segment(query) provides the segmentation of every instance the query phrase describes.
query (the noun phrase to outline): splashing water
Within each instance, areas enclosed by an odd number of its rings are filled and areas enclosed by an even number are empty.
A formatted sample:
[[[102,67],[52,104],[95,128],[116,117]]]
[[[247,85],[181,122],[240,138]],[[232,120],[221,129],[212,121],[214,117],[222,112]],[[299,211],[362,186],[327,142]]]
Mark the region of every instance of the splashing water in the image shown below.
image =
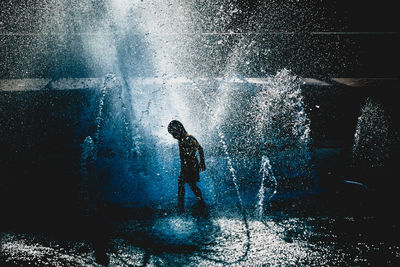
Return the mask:
[[[311,171],[310,160],[311,156],[310,145],[310,124],[305,112],[302,96],[301,97],[300,83],[296,76],[291,75],[290,71],[283,69],[274,76],[269,76],[261,89],[257,94],[251,115],[256,122],[255,135],[262,148],[263,154],[261,161],[261,185],[257,196],[258,200],[256,207],[257,213],[260,219],[262,218],[266,191],[265,181],[268,176],[272,184],[269,189],[268,198],[268,202],[277,192],[277,180],[272,168],[275,167],[277,173],[281,179],[287,179],[291,177],[305,176],[309,176]]]
[[[103,85],[96,92],[98,99],[96,110],[95,127],[94,132],[91,136],[87,136],[81,145],[82,150],[81,157],[82,184],[86,195],[94,194],[93,203],[89,205],[96,206],[98,201],[107,199],[118,198],[118,194],[124,189],[128,190],[133,187],[132,180],[128,179],[134,172],[134,168],[138,165],[135,159],[135,155],[138,155],[140,151],[137,147],[140,142],[137,137],[132,138],[133,130],[131,123],[130,113],[124,100],[124,87],[114,73],[108,73],[103,80]]]
[[[263,156],[260,170],[261,176],[261,183],[259,191],[257,196],[258,200],[257,207],[257,215],[259,220],[263,219],[264,211],[264,207],[265,197],[267,193],[268,199],[269,202],[272,198],[277,192],[277,181],[273,173],[271,165],[268,157],[264,156]],[[268,178],[271,185],[267,188],[266,184]]]
[[[93,63],[115,72],[124,84],[122,89],[115,76],[106,78],[105,85],[100,91],[100,100],[95,133],[92,137],[96,147],[102,131],[114,132],[106,129],[114,127],[109,123],[104,129],[107,95],[117,95],[111,104],[119,120],[112,118],[120,129],[118,134],[113,134],[114,138],[120,138],[122,143],[109,138],[105,140],[130,150],[120,159],[128,163],[111,163],[125,170],[116,174],[142,182],[149,192],[159,191],[160,185],[168,189],[168,198],[174,199],[176,160],[175,142],[165,129],[171,119],[179,119],[216,160],[224,159],[224,167],[209,168],[205,175],[212,176],[226,175],[218,169],[227,169],[239,201],[240,209],[244,210],[241,183],[247,179],[255,179],[261,182],[261,188],[257,187],[258,201],[269,201],[271,197],[266,197],[267,178],[276,180],[301,175],[308,163],[309,123],[303,108],[299,81],[286,69],[262,79],[262,83],[247,83],[241,78],[251,66],[251,60],[256,54],[259,40],[255,37],[241,36],[233,42],[229,34],[214,37],[192,33],[198,31],[198,20],[187,15],[194,8],[184,3],[167,3],[157,0],[148,1],[144,4],[140,1],[106,0],[106,11],[92,31],[99,34],[83,36],[87,54],[91,55]],[[227,57],[218,68],[219,80],[197,71],[196,65],[214,64],[207,47],[219,43],[221,50],[214,51]],[[266,168],[264,158],[268,158],[269,173],[253,174],[249,162],[260,161],[254,170]],[[142,171],[135,170],[134,174],[128,174],[132,169],[127,166],[133,161],[142,163]],[[224,44],[234,45],[227,56],[223,52]],[[235,13],[239,11],[232,2],[227,9]],[[122,183],[114,191],[124,190],[129,187]],[[162,201],[160,194],[154,194],[153,199]],[[117,91],[127,92],[123,97]],[[223,193],[209,191],[214,195]],[[131,112],[135,116],[125,116]],[[131,136],[125,134],[131,131]],[[219,180],[214,183],[224,183]],[[131,105],[124,105],[125,101]]]
[[[285,147],[304,148],[296,151],[307,153],[310,143],[310,124],[305,111],[300,86],[300,82],[297,77],[291,74],[289,70],[284,69],[273,76],[268,77],[263,89],[259,92],[256,103],[258,112],[256,118],[259,133],[263,138],[264,143],[278,144],[275,149],[285,149]]]
[[[384,107],[370,98],[368,98],[362,107],[360,116],[358,117],[356,129],[354,136],[354,141],[352,150],[353,164],[362,164],[368,167],[381,167],[384,165],[385,161],[390,154],[390,149],[397,136],[391,129],[390,118],[386,113]]]
[[[87,136],[84,140],[81,145],[81,151],[82,149],[80,161],[81,166],[80,170],[81,174],[80,193],[79,191],[80,198],[78,201],[82,208],[83,212],[86,216],[90,214],[91,206],[89,195],[91,181],[89,180],[91,177],[91,167],[95,164],[97,155],[95,145],[91,136]]]
[[[225,138],[221,130],[220,129],[218,123],[217,126],[217,131],[220,143],[222,144],[222,148],[223,148],[226,160],[227,160],[228,168],[231,174],[232,181],[235,187],[236,192],[240,206],[245,218],[246,218],[245,212],[242,199],[240,193],[238,182],[236,174],[236,171],[233,165],[232,159],[228,151],[228,147],[226,143]],[[195,89],[199,92],[202,100],[210,112],[211,112],[211,108],[209,103],[200,89],[196,86],[195,85]]]
[[[94,135],[94,142],[97,143],[99,142],[101,129],[104,119],[104,114],[103,116],[104,110],[104,104],[107,91],[106,80],[105,80],[103,85],[100,90],[100,97],[98,106],[98,110],[96,118],[96,129]]]
[[[95,213],[97,206],[97,197],[95,198],[93,203],[88,202],[91,200],[89,196],[93,190],[93,187],[99,187],[98,182],[96,174],[93,172],[93,168],[96,164],[98,156],[98,147],[97,147],[100,137],[101,130],[104,119],[104,104],[107,91],[105,80],[103,85],[100,89],[100,95],[95,122],[95,131],[92,138],[91,136],[87,136],[83,141],[81,145],[81,157],[80,161],[81,167],[80,201],[81,201],[84,207],[84,211],[83,211],[85,215],[90,215],[90,212],[94,211]]]
[[[282,148],[286,145],[308,147],[310,140],[310,128],[309,121],[306,115],[300,88],[300,82],[297,77],[291,74],[289,70],[283,69],[274,76],[268,76],[260,92],[258,92],[255,103],[255,114],[252,114],[257,124],[256,132],[261,141],[267,144],[275,144],[277,149]]]

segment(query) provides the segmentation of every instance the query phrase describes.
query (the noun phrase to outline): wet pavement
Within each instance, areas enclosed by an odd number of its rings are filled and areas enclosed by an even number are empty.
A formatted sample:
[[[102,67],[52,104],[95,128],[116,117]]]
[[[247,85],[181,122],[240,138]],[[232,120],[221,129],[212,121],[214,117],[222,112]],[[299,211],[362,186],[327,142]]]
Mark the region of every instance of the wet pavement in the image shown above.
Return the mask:
[[[260,220],[248,215],[244,217],[240,212],[219,214],[211,209],[209,211],[195,212],[179,215],[173,212],[155,214],[149,218],[139,219],[109,220],[93,226],[91,234],[85,235],[81,238],[44,234],[43,232],[15,231],[8,230],[1,233],[1,244],[2,248],[0,262],[3,266],[100,266],[104,265],[115,266],[383,266],[390,265],[395,266],[400,264],[400,245],[398,241],[398,225],[373,216],[324,215],[298,216],[281,213],[275,213]],[[90,223],[86,231],[91,231]]]

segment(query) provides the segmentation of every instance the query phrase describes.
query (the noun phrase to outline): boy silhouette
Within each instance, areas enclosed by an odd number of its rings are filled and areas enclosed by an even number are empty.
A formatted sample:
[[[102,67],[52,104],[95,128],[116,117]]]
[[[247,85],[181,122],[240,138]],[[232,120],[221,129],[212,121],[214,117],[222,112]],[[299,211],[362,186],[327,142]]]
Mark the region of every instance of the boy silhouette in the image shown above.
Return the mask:
[[[206,168],[204,158],[204,152],[198,141],[192,136],[187,133],[181,122],[174,120],[169,123],[168,127],[168,131],[174,138],[178,140],[180,156],[181,166],[180,174],[178,180],[178,211],[183,212],[184,208],[185,186],[187,182],[202,207],[205,207],[205,204],[202,195],[201,191],[195,183],[200,181],[199,170],[204,171]],[[195,153],[198,152],[200,157],[200,163]]]

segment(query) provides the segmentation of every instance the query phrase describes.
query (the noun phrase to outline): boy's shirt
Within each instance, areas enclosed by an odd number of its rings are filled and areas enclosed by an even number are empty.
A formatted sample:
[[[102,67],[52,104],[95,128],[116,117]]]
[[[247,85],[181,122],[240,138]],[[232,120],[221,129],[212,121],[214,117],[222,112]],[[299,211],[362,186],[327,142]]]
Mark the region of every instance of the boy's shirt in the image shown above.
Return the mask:
[[[186,135],[183,139],[179,141],[179,147],[181,163],[182,168],[186,168],[184,169],[198,167],[199,163],[196,154],[200,146],[198,142],[194,137],[190,135]]]
[[[200,147],[199,143],[194,137],[190,135],[186,135],[183,139],[179,141],[179,146],[181,165],[181,170],[180,177],[187,179],[193,179],[198,182],[199,178],[199,160],[196,154]]]

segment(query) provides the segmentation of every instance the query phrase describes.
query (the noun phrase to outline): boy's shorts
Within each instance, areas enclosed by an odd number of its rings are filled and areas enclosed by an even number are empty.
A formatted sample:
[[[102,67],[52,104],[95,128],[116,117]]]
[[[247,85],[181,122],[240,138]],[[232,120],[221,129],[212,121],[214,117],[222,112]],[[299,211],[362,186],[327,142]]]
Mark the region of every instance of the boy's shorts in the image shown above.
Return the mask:
[[[197,167],[193,167],[195,168],[183,168],[182,171],[181,178],[185,180],[184,181],[188,183],[199,182],[200,180],[199,172],[199,168]]]

